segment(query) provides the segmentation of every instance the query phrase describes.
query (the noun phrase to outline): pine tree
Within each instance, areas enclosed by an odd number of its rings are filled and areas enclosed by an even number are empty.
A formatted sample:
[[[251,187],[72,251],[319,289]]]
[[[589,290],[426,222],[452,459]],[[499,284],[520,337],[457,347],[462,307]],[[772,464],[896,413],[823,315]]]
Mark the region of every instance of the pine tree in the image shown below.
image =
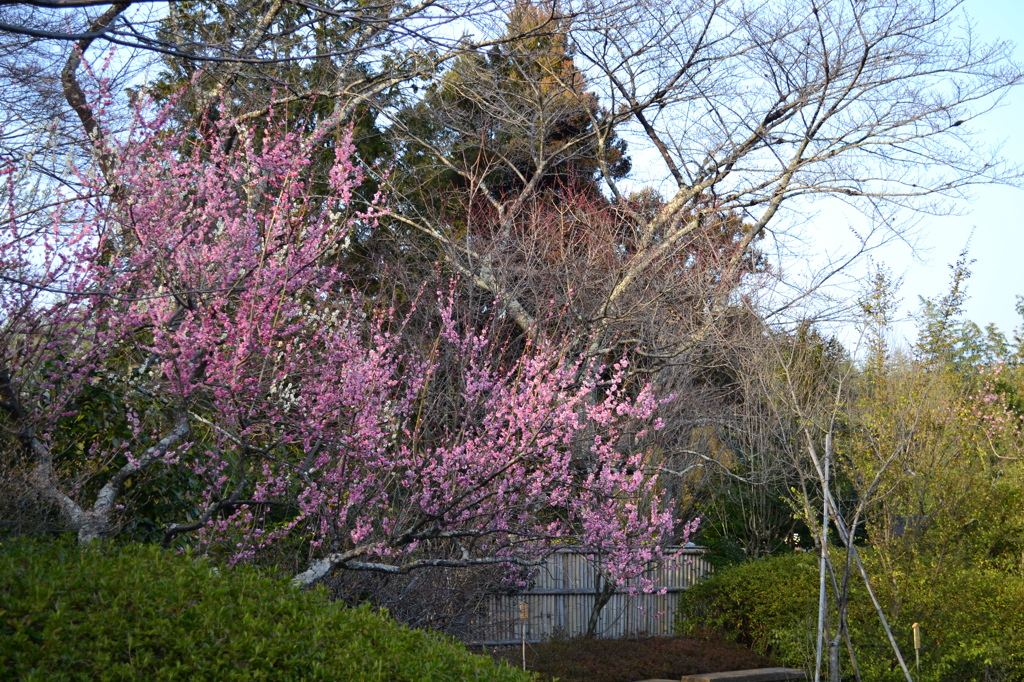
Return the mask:
[[[405,112],[402,122],[414,140],[407,148],[403,163],[424,189],[445,188],[487,192],[492,200],[503,201],[523,193],[571,187],[599,197],[598,181],[603,172],[620,179],[631,169],[625,142],[616,136],[609,113],[601,108],[595,94],[587,90],[586,80],[575,64],[569,44],[569,21],[548,3],[520,0],[509,13],[505,31],[495,46],[485,53],[469,52],[461,56],[419,103]],[[440,150],[445,159],[432,158]],[[434,179],[422,184],[424,174]]]

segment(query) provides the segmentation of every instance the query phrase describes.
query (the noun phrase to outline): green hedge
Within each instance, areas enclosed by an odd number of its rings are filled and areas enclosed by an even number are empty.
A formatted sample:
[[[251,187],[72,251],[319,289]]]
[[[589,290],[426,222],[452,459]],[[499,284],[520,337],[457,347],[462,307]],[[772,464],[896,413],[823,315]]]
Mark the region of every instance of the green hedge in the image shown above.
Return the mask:
[[[914,655],[911,625],[916,621],[922,625],[921,681],[1024,680],[1024,578],[995,570],[920,565],[899,571],[896,592],[890,582],[877,577],[872,581],[906,661],[913,671]],[[792,553],[724,569],[680,596],[677,628],[684,634],[712,628],[786,665],[805,667],[811,661],[817,615],[818,566],[816,557],[808,553]],[[862,679],[871,682],[903,679],[865,588],[858,580],[853,583],[849,613],[850,628]],[[870,556],[866,557],[869,574],[879,575]],[[846,662],[845,645],[841,656]]]
[[[410,630],[366,608],[350,609],[329,601],[321,591],[299,591],[286,581],[268,578],[252,568],[220,569],[195,558],[171,555],[151,545],[81,549],[69,541],[51,543],[7,542],[0,544],[0,679],[49,680],[389,680],[529,680],[530,676],[481,656],[472,655],[457,643],[423,632]]]
[[[713,630],[787,665],[804,667],[811,629],[816,622],[817,566],[809,554],[791,553],[719,569],[712,576],[679,595],[677,629],[686,634],[707,630]]]

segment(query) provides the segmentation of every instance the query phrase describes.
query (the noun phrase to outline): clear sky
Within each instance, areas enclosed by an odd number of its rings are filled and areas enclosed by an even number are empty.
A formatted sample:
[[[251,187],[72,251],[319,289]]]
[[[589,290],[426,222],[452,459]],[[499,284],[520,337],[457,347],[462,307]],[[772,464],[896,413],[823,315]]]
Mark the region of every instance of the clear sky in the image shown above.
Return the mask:
[[[949,275],[947,264],[954,262],[970,236],[970,255],[975,261],[968,290],[969,298],[965,307],[967,316],[982,326],[994,321],[1008,335],[1021,322],[1014,308],[1016,295],[1024,295],[1024,189],[1001,186],[987,186],[976,189],[974,200],[961,206],[964,215],[945,217],[926,217],[919,226],[919,243],[922,248],[915,257],[905,245],[886,246],[876,254],[895,274],[905,279],[901,293],[905,315],[917,309],[918,295],[933,296],[941,294],[947,286]],[[975,21],[979,36],[989,41],[1001,38],[1017,43],[1016,60],[1024,63],[1024,46],[1019,45],[1024,34],[1024,0],[966,0],[965,9]],[[1001,108],[978,120],[975,128],[982,133],[981,138],[1003,144],[1003,155],[1012,162],[1024,164],[1024,85],[1012,93]],[[913,334],[912,327],[904,325],[904,335]]]

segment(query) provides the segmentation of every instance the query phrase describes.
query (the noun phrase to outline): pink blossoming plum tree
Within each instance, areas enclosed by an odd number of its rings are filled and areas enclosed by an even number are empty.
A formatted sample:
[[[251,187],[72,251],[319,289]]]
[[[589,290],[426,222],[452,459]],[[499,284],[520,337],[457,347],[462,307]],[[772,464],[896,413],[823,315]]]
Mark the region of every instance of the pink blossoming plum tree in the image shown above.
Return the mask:
[[[113,536],[132,516],[128,488],[177,484],[184,516],[162,527],[167,546],[185,537],[205,548],[226,548],[241,561],[286,538],[308,548],[309,566],[296,580],[308,584],[341,567],[400,573],[422,567],[534,563],[553,547],[574,547],[603,557],[608,575],[618,580],[637,575],[649,561],[660,559],[677,526],[650,462],[644,436],[660,426],[651,387],[627,384],[627,360],[608,368],[569,353],[554,340],[532,339],[513,353],[494,323],[480,328],[459,322],[454,286],[394,305],[352,291],[338,263],[350,231],[368,228],[385,210],[382,200],[359,212],[349,199],[361,180],[350,137],[296,136],[271,119],[257,129],[229,120],[205,130],[167,133],[166,111],[137,117],[128,135],[103,135],[104,177],[81,173],[82,193],[59,200],[47,226],[26,221],[16,210],[13,163],[7,168],[9,209],[0,226],[0,390],[7,431],[21,448],[32,488],[51,503],[83,542]],[[327,188],[310,182],[311,151],[334,145]],[[407,334],[411,311],[418,310],[430,328]],[[104,429],[89,426],[97,400],[103,404]]]

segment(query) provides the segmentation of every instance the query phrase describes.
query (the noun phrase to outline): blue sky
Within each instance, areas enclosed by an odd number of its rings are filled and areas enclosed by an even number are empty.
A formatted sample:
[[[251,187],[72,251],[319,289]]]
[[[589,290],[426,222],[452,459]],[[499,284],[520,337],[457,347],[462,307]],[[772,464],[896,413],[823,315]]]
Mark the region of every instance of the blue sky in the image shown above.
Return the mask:
[[[1024,294],[1024,189],[1002,186],[987,186],[976,189],[974,200],[960,206],[963,216],[927,217],[919,225],[919,250],[916,255],[905,245],[887,246],[876,254],[897,276],[903,275],[904,285],[901,293],[905,316],[917,309],[918,295],[933,296],[941,294],[947,286],[949,275],[947,264],[954,262],[970,236],[970,256],[976,260],[968,290],[969,298],[965,307],[967,316],[982,326],[993,321],[1007,333],[1021,324],[1014,308],[1016,294]],[[1009,161],[1024,164],[1024,85],[1011,93],[1001,108],[978,120],[976,127],[982,139],[1003,144],[1003,154]],[[965,9],[976,23],[979,36],[989,41],[1002,38],[1019,43],[1019,36],[1024,35],[1024,0],[965,0]],[[1017,62],[1024,62],[1024,48],[1018,44],[1016,51]],[[902,330],[906,337],[914,332],[910,325],[903,325]]]

